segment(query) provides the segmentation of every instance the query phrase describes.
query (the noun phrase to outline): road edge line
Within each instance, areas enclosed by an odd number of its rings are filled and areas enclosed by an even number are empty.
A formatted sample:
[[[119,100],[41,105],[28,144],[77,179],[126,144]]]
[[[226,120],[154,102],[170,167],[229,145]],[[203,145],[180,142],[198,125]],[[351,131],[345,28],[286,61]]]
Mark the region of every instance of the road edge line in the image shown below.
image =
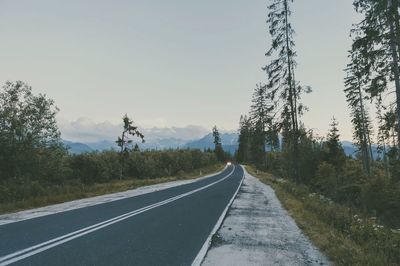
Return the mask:
[[[159,185],[163,183],[159,183],[135,188],[124,191],[103,194],[86,198],[76,199],[64,202],[52,204],[45,206],[8,213],[0,214],[0,226],[19,222],[51,215],[79,209],[98,205],[135,197],[176,187],[184,185],[189,184],[209,178],[220,174],[224,172],[228,167],[226,164],[223,169],[214,173],[198,177],[194,179],[182,180],[177,180],[164,183],[165,184],[182,181],[188,181],[187,183],[177,184],[172,186],[153,190],[127,197],[113,199],[102,202],[89,203],[83,206],[75,207],[71,204],[85,201],[92,200],[96,198],[100,198],[132,191],[140,189],[144,189]],[[48,208],[54,208],[61,207],[61,205],[71,205],[67,206],[61,210],[45,210]]]
[[[237,189],[231,199],[222,213],[210,234],[204,243],[202,247],[196,256],[194,260],[191,265],[192,266],[200,266],[207,254],[208,250],[211,245],[212,241],[212,237],[215,235],[222,225],[223,222],[229,209],[233,203],[243,183],[245,176],[245,172],[244,168],[241,164],[240,166],[243,170],[243,176]]]

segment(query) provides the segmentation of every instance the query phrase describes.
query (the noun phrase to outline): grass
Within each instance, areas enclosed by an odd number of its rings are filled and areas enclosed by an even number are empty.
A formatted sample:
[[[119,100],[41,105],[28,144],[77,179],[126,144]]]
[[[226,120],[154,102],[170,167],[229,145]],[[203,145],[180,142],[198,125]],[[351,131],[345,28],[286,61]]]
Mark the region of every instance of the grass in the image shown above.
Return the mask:
[[[329,260],[335,265],[400,265],[400,235],[398,231],[375,224],[374,219],[363,217],[346,207],[335,203],[315,193],[311,193],[306,186],[298,186],[287,180],[276,178],[271,174],[257,170],[250,166],[245,167],[251,175],[258,177],[262,182],[271,186],[275,191],[277,196],[289,214],[293,217],[297,224],[302,230],[321,251],[328,256]]]
[[[120,180],[115,180],[105,183],[97,183],[90,185],[85,185],[79,182],[71,183],[58,186],[51,186],[46,189],[39,187],[37,195],[28,197],[23,200],[5,203],[0,203],[0,214],[8,213],[60,203],[78,199],[80,199],[112,193],[125,191],[144,186],[180,180],[186,180],[193,179],[222,170],[225,165],[219,164],[195,170],[189,172],[181,173],[175,176],[164,177],[151,179],[140,179],[132,178]]]

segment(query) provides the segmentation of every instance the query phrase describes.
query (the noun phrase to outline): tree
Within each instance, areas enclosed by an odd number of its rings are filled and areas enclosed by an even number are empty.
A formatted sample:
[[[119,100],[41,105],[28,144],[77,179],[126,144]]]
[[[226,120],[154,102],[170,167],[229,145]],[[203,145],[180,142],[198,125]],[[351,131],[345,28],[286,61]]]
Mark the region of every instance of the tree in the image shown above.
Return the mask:
[[[215,146],[214,151],[216,155],[218,160],[222,162],[225,160],[225,154],[223,149],[222,146],[220,134],[216,126],[214,126],[212,130],[213,138],[214,139],[213,141]]]
[[[36,96],[32,93],[32,88],[22,81],[12,82],[7,81],[0,93],[0,176],[8,178],[11,177],[16,178],[20,177],[35,178],[44,177],[46,171],[50,171],[47,167],[55,167],[52,158],[57,161],[64,153],[60,140],[60,133],[57,126],[56,117],[58,110],[53,100],[47,98],[46,95],[40,94]],[[47,156],[49,160],[44,160]]]
[[[250,119],[245,115],[243,117],[243,114],[240,118],[239,127],[238,148],[236,156],[237,162],[242,163],[249,162],[250,158],[250,153],[251,137],[251,128],[252,128]]]
[[[337,172],[342,168],[345,162],[345,154],[342,145],[340,141],[340,136],[338,128],[338,124],[337,120],[333,117],[330,125],[331,127],[328,134],[326,143],[327,151],[327,162],[333,165],[335,168]]]
[[[365,102],[366,98],[363,94],[364,87],[368,84],[368,78],[364,76],[360,67],[363,63],[364,59],[357,50],[351,50],[349,57],[351,61],[345,70],[347,74],[345,81],[345,88],[344,90],[348,104],[351,109],[351,113],[354,132],[353,137],[356,144],[361,155],[361,158],[363,162],[365,172],[370,176],[371,169],[370,171],[372,160],[373,160],[370,134],[371,136],[371,123],[367,112],[365,108]]]
[[[370,81],[370,86],[368,90],[372,98],[381,97],[381,94],[389,89],[388,83],[393,82],[395,86],[396,101],[395,99],[397,124],[400,124],[400,77],[399,68],[400,38],[399,5],[398,0],[383,0],[379,1],[373,0],[355,0],[354,4],[356,11],[364,15],[364,19],[360,23],[356,24],[352,32],[354,38],[353,49],[359,52],[363,59],[360,63],[361,73],[365,77]],[[400,147],[400,127],[397,127],[397,146]]]
[[[377,151],[382,157],[383,162],[384,164],[386,175],[390,179],[390,175],[389,166],[387,152],[387,143],[389,138],[389,134],[387,130],[386,129],[384,121],[384,116],[382,112],[384,108],[382,104],[382,97],[379,97],[376,103],[377,117],[378,124],[377,143]]]
[[[251,135],[250,150],[251,154],[250,158],[251,162],[255,164],[258,167],[262,168],[266,168],[266,155],[265,144],[266,142],[264,125],[259,121],[257,121],[256,124],[252,125]]]
[[[144,142],[144,136],[138,129],[138,127],[133,125],[133,120],[128,117],[126,113],[122,119],[123,121],[123,130],[120,138],[119,136],[116,142],[120,149],[121,166],[120,171],[120,179],[122,179],[123,175],[124,167],[126,158],[130,151],[131,147],[128,147],[134,142],[130,138],[130,136],[134,137],[135,136],[141,139],[142,142]]]
[[[381,133],[388,142],[389,144],[386,155],[387,155],[387,159],[386,164],[388,168],[390,177],[394,180],[400,180],[400,154],[398,146],[396,146],[397,140],[397,135],[396,128],[398,127],[395,110],[391,107],[382,115],[380,129]]]
[[[252,100],[252,104],[250,108],[250,118],[253,125],[260,124],[264,131],[267,126],[272,119],[273,115],[272,113],[273,109],[273,104],[269,102],[269,99],[267,93],[267,89],[266,85],[257,84],[253,94]]]
[[[253,162],[260,166],[266,167],[266,162],[265,149],[267,142],[272,150],[276,147],[276,142],[275,144],[277,133],[274,129],[273,120],[274,115],[273,113],[274,107],[269,98],[267,92],[267,85],[258,84],[254,90],[252,101],[252,104],[250,108],[250,119],[252,124],[253,132],[253,142],[251,146],[252,152]]]
[[[272,38],[272,43],[271,48],[267,51],[266,56],[273,58],[270,63],[262,69],[266,71],[268,77],[268,81],[267,85],[269,98],[277,110],[281,110],[282,125],[286,127],[287,131],[285,132],[292,140],[287,141],[291,156],[290,161],[293,162],[291,169],[292,175],[297,182],[300,181],[298,165],[299,125],[298,117],[304,112],[304,106],[299,102],[303,87],[296,83],[294,71],[296,67],[296,60],[295,62],[296,53],[294,50],[294,31],[289,20],[291,13],[290,4],[294,0],[272,0],[272,4],[268,6],[269,12],[267,22],[269,26],[269,32]],[[308,92],[311,89],[307,88]]]

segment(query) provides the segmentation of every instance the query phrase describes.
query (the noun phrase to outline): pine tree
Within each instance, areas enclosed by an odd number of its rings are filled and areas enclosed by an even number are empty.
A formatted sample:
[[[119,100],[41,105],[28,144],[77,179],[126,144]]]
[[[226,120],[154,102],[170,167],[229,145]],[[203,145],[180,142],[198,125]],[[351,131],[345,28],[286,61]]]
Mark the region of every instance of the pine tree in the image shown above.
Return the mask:
[[[251,160],[250,161],[260,168],[266,168],[266,160],[265,139],[265,132],[264,125],[259,121],[257,121],[256,124],[252,125],[251,136],[250,148],[251,156]]]
[[[373,98],[380,97],[381,94],[388,90],[389,86],[386,85],[390,82],[394,82],[395,86],[396,100],[395,99],[397,124],[400,124],[400,77],[399,68],[400,38],[399,5],[398,0],[355,0],[354,4],[356,11],[364,15],[364,19],[360,23],[356,24],[352,32],[354,38],[353,49],[357,51],[364,58],[360,62],[360,67],[362,75],[371,82],[368,91]],[[397,127],[397,144],[400,148],[400,127]]]
[[[216,155],[218,160],[222,162],[223,160],[224,162],[225,158],[224,152],[222,146],[220,134],[216,126],[214,126],[212,130],[213,137],[213,141],[215,146],[214,151]]]
[[[267,139],[267,126],[270,133],[271,131],[273,114],[272,116],[273,105],[270,103],[265,85],[257,84],[253,94],[252,103],[250,113],[250,117],[253,129],[253,135],[251,148],[252,150],[253,162],[260,166],[266,167],[266,148],[265,150]],[[273,142],[270,139],[269,142]]]
[[[281,115],[282,123],[287,131],[284,133],[291,137],[291,142],[287,142],[292,158],[289,160],[294,163],[291,167],[291,174],[297,183],[300,181],[298,165],[299,153],[298,149],[299,143],[299,123],[298,118],[302,113],[304,109],[303,105],[299,103],[301,91],[304,89],[296,83],[294,71],[296,67],[295,57],[296,57],[294,38],[294,31],[289,20],[291,13],[290,4],[294,0],[272,0],[272,4],[268,6],[269,12],[267,22],[269,26],[269,32],[272,38],[272,47],[267,51],[266,56],[271,57],[271,62],[263,68],[266,72],[268,77],[268,82],[267,86],[268,92],[268,96],[274,105],[276,110],[282,110]]]
[[[382,112],[384,108],[382,104],[382,97],[380,96],[377,101],[376,103],[377,117],[378,125],[377,144],[377,148],[378,154],[382,155],[382,159],[384,164],[386,174],[389,179],[390,177],[389,164],[388,160],[387,151],[387,141],[389,137],[389,133],[385,130],[384,117]]]
[[[363,89],[368,82],[367,81],[359,67],[362,63],[363,58],[358,52],[353,50],[350,53],[349,57],[351,61],[345,70],[347,74],[345,81],[345,92],[348,104],[351,109],[351,113],[354,132],[353,137],[361,156],[363,163],[365,172],[369,175],[370,173],[371,163],[373,159],[372,152],[370,134],[371,136],[371,125],[368,114],[365,107],[365,97],[363,94]]]
[[[345,162],[345,156],[344,151],[342,145],[340,141],[340,137],[337,120],[333,117],[330,125],[331,127],[328,134],[326,143],[327,151],[327,161],[333,165],[338,170],[340,170],[343,166]]]
[[[249,117],[248,119],[246,115],[240,117],[239,127],[238,148],[236,158],[237,156],[237,161],[240,163],[245,163],[250,161],[250,157],[251,127],[251,123]]]

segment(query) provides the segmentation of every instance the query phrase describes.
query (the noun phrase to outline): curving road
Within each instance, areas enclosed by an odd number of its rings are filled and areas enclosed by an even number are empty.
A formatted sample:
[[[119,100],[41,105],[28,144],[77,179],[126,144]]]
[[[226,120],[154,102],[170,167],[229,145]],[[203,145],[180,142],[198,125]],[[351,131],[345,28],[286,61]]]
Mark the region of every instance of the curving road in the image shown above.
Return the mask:
[[[242,167],[231,165],[219,174],[188,184],[111,202],[3,225],[0,226],[0,266],[9,264],[16,265],[190,265],[201,256],[212,232],[241,184],[244,175]]]

